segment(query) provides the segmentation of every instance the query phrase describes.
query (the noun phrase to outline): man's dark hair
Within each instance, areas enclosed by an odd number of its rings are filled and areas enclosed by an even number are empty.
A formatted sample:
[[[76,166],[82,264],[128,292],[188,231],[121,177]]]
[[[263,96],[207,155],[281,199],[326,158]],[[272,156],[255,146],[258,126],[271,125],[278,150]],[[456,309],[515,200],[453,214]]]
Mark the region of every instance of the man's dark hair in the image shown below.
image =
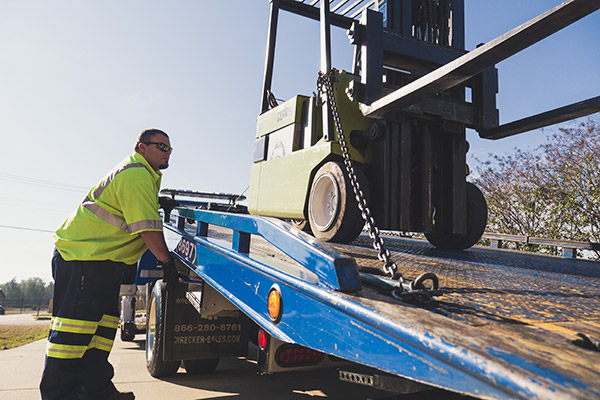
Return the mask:
[[[150,128],[152,129],[147,129],[141,132],[138,137],[134,148],[135,151],[138,151],[139,145],[143,142],[150,141],[152,137],[158,134],[163,135],[168,138],[170,137],[163,131],[158,129]]]

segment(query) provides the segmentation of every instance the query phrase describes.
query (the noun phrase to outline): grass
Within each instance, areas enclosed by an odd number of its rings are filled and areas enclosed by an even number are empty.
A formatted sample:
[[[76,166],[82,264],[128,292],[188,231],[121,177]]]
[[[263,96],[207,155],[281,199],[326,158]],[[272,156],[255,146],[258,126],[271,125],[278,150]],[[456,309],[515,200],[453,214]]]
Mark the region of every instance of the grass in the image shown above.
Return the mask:
[[[17,347],[42,339],[47,338],[49,330],[49,326],[11,325],[0,325],[0,351]]]

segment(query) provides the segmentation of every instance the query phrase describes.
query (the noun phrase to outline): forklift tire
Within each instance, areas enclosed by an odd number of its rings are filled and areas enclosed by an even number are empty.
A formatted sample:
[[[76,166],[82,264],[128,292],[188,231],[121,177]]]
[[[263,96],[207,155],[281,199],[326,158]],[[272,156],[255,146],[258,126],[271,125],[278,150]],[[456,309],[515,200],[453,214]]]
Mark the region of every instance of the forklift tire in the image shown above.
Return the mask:
[[[350,180],[347,176],[344,165],[337,162],[330,161],[323,165],[316,173],[311,186],[309,198],[308,211],[309,223],[313,234],[317,239],[330,242],[349,243],[359,235],[364,225],[354,194]],[[355,168],[363,193],[366,189],[366,179],[361,169]]]
[[[156,378],[172,376],[178,371],[181,361],[164,361],[162,356],[164,347],[163,334],[165,319],[165,313],[166,293],[164,281],[160,280],[155,283],[153,290],[148,284],[147,300],[146,351],[146,367],[151,376]]]
[[[362,216],[354,195],[353,188],[352,190],[352,197],[354,200],[352,203],[355,208],[356,206],[356,212],[358,213],[358,217],[355,222],[354,226],[349,230],[346,238],[344,238],[343,243],[350,243],[358,237],[365,227],[365,221]],[[359,183],[359,185],[367,203],[368,206],[370,197],[370,187],[366,175],[362,169],[354,167],[354,170]]]
[[[216,368],[219,362],[219,358],[210,358],[212,359],[189,360],[183,360],[183,366],[185,369],[187,374],[205,374],[213,372]]]
[[[297,229],[308,233],[312,233],[311,230],[308,220],[300,219],[293,219],[291,220],[292,226],[293,226]]]
[[[467,234],[449,234],[425,233],[425,236],[430,243],[437,248],[448,250],[462,250],[471,247],[476,244],[484,233],[487,222],[488,213],[486,200],[482,193],[474,184],[467,182]]]

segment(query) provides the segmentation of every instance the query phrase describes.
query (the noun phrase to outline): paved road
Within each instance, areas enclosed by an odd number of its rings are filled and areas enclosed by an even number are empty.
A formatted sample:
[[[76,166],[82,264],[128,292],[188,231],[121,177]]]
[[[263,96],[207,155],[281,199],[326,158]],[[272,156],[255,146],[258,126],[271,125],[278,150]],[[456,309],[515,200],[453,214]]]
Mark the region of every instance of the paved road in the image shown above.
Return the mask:
[[[12,314],[0,315],[0,325],[45,325],[43,324],[50,325],[50,317],[43,317],[36,320],[36,313],[26,313],[22,314]]]
[[[257,368],[251,361],[236,359],[228,359],[221,363],[213,374],[198,376],[187,375],[182,368],[175,377],[162,380],[153,378],[146,372],[144,343],[141,339],[134,342],[123,342],[117,339],[110,359],[115,368],[115,385],[121,390],[133,390],[138,400],[169,399],[186,400],[232,398],[243,400],[288,399],[292,400],[318,398],[345,399],[343,400],[389,398],[389,394],[351,384],[339,382],[335,377],[335,371],[302,373],[267,376],[257,374]],[[0,351],[0,400],[28,400],[39,399],[38,385],[43,366],[45,346],[45,339],[14,349]],[[142,339],[141,334],[136,337]]]
[[[181,368],[176,376],[165,379],[154,379],[147,373],[145,366],[145,344],[143,335],[137,335],[135,342],[122,342],[117,334],[115,345],[110,357],[111,362],[115,368],[115,376],[113,380],[118,389],[134,391],[137,400],[172,399],[182,400],[223,399],[235,398],[241,400],[294,400],[320,398],[347,400],[383,399],[390,400],[445,400],[461,398],[447,392],[433,391],[404,396],[396,395],[353,384],[339,382],[336,370],[268,375],[259,375],[254,361],[243,359],[222,359],[214,374],[195,376],[188,375]],[[39,400],[38,386],[43,367],[46,341],[42,340],[14,349],[0,351],[0,400]],[[34,318],[35,314],[12,314],[0,316],[0,325],[41,325],[50,323],[49,319],[38,320]]]

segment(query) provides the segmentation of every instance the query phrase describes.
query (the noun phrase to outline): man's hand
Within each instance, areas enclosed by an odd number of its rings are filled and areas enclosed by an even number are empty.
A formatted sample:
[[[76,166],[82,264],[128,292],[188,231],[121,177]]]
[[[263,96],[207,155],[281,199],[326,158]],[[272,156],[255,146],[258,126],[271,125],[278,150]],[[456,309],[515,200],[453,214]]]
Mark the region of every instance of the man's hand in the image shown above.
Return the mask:
[[[160,209],[161,208],[164,210],[166,214],[169,214],[172,210],[174,208],[178,206],[179,206],[179,204],[176,200],[169,197],[161,196],[159,198]]]
[[[175,264],[175,259],[173,254],[169,254],[169,257],[163,261],[159,261],[159,263],[162,267],[163,271],[163,281],[165,282],[167,291],[171,290],[175,288],[179,282],[179,274],[177,271]]]

